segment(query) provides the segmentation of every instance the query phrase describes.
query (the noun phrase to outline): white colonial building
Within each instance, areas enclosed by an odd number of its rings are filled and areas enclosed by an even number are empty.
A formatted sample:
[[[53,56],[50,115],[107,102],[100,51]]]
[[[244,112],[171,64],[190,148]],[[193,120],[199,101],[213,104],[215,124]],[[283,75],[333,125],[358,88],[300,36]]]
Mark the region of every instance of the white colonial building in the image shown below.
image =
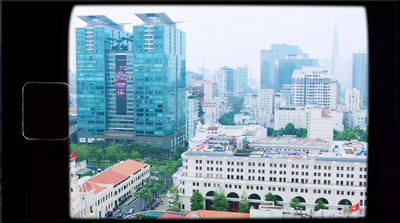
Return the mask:
[[[298,198],[306,214],[311,212],[320,198],[330,210],[339,210],[345,207],[346,203],[350,205],[360,203],[360,215],[365,217],[366,205],[367,160],[366,155],[367,147],[366,143],[350,142],[322,142],[307,140],[299,140],[265,139],[251,142],[247,149],[204,151],[205,150],[195,151],[190,150],[182,154],[183,167],[173,175],[174,184],[178,185],[180,200],[184,211],[190,210],[190,198],[195,190],[199,190],[205,199],[204,204],[205,209],[210,209],[213,199],[213,193],[222,187],[230,204],[237,207],[241,196],[245,191],[251,204],[257,206],[265,200],[265,195],[271,192],[286,211],[290,209],[290,203],[293,198]]]
[[[97,219],[101,219],[105,218],[108,211],[113,209],[117,205],[125,198],[128,197],[143,186],[150,178],[150,167],[146,164],[131,160],[122,161],[114,166],[109,168],[93,177],[85,177],[78,179],[75,166],[75,151],[70,157],[69,161],[70,165],[70,217],[78,219],[84,218]]]

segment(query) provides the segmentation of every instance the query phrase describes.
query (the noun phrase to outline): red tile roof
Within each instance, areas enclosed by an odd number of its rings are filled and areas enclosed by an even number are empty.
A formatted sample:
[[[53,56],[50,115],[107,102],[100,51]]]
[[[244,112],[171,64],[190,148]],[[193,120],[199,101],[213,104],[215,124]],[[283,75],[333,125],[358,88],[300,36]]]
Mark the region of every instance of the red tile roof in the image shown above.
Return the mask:
[[[111,170],[115,170],[114,171],[124,175],[127,176],[131,175],[142,168],[146,166],[147,164],[132,160],[129,159],[124,162],[112,168]]]
[[[81,192],[88,192],[92,190],[95,190],[95,194],[99,193],[101,191],[105,189],[99,185],[97,184],[110,184],[115,185],[134,173],[147,165],[143,163],[132,160],[127,160],[123,162],[122,162],[110,169],[103,172],[96,176],[92,178],[81,186],[80,191]]]
[[[158,219],[182,219],[185,217],[183,216],[178,214],[166,213],[157,218]]]
[[[104,191],[104,188],[96,184],[89,181],[86,182],[81,186],[79,191],[82,192],[86,193],[92,191],[93,189],[95,194],[96,194],[102,191],[103,189]]]
[[[250,219],[250,214],[248,213],[228,212],[221,211],[205,210],[201,210],[197,211],[192,211],[188,213],[185,217],[185,219],[232,219]]]

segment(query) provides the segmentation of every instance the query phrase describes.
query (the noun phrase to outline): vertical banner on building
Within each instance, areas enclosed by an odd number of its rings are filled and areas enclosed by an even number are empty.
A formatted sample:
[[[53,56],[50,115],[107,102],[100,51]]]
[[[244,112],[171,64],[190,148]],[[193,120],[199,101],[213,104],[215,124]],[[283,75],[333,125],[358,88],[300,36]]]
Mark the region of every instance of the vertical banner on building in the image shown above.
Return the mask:
[[[126,115],[127,111],[126,87],[127,81],[126,55],[116,55],[115,61],[116,75],[116,111],[117,115]]]

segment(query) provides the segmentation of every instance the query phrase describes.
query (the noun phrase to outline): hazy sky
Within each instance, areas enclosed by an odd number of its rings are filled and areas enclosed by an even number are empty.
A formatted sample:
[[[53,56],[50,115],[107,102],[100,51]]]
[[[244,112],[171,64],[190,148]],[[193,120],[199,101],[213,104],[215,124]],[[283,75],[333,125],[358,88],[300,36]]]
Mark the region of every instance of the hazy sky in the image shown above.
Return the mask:
[[[174,21],[183,21],[177,24],[178,29],[185,31],[186,35],[186,70],[196,71],[203,66],[212,70],[225,66],[234,68],[247,64],[252,73],[252,77],[259,77],[260,69],[260,55],[261,49],[270,49],[272,43],[284,43],[292,45],[298,45],[304,53],[309,53],[309,57],[315,59],[323,59],[330,58],[332,52],[333,34],[335,25],[337,21],[339,48],[339,58],[351,59],[354,52],[361,51],[367,51],[367,28],[366,13],[364,7],[310,7],[302,6],[292,7],[286,6],[282,7],[274,6],[167,6],[163,5],[141,6],[121,6],[75,7],[72,13],[70,31],[70,68],[75,71],[74,32],[74,27],[83,27],[87,24],[75,15],[104,15],[117,23],[132,23],[124,26],[125,30],[132,33],[132,26],[143,24],[141,20],[135,16],[135,13],[151,13],[164,12]]]

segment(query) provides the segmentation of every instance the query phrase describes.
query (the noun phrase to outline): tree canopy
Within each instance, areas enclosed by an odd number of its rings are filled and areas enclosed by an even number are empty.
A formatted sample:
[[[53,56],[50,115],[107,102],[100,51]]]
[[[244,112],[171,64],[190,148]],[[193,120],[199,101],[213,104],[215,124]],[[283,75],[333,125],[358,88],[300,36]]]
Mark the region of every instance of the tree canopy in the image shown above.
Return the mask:
[[[239,97],[230,97],[228,100],[228,104],[232,109],[235,114],[240,113],[240,111],[242,108],[244,103],[244,99]]]
[[[286,135],[295,135],[300,138],[306,138],[307,136],[307,129],[305,128],[295,128],[294,124],[292,123],[288,123],[285,128],[282,128],[278,130],[274,130],[272,133],[273,138],[274,137]]]
[[[198,191],[200,190],[195,190],[193,193],[192,197],[190,198],[191,206],[191,211],[202,210],[203,208],[203,203],[204,199],[202,194]]]
[[[318,199],[316,206],[314,207],[314,211],[317,211],[321,209],[328,209],[322,201],[321,199]]]
[[[229,203],[225,195],[224,189],[220,188],[214,193],[213,198],[213,204],[211,205],[212,209],[212,210],[219,211],[228,211],[229,209]]]
[[[243,192],[240,198],[241,198],[239,202],[238,212],[243,213],[250,213],[250,203],[247,197],[247,195],[245,191],[243,191]]]
[[[299,210],[301,207],[300,202],[298,198],[294,198],[291,200],[290,207],[291,207],[295,209],[295,210]]]
[[[273,201],[275,206],[279,204],[278,203],[276,196],[274,195],[270,192],[269,193],[265,195],[265,201]]]

